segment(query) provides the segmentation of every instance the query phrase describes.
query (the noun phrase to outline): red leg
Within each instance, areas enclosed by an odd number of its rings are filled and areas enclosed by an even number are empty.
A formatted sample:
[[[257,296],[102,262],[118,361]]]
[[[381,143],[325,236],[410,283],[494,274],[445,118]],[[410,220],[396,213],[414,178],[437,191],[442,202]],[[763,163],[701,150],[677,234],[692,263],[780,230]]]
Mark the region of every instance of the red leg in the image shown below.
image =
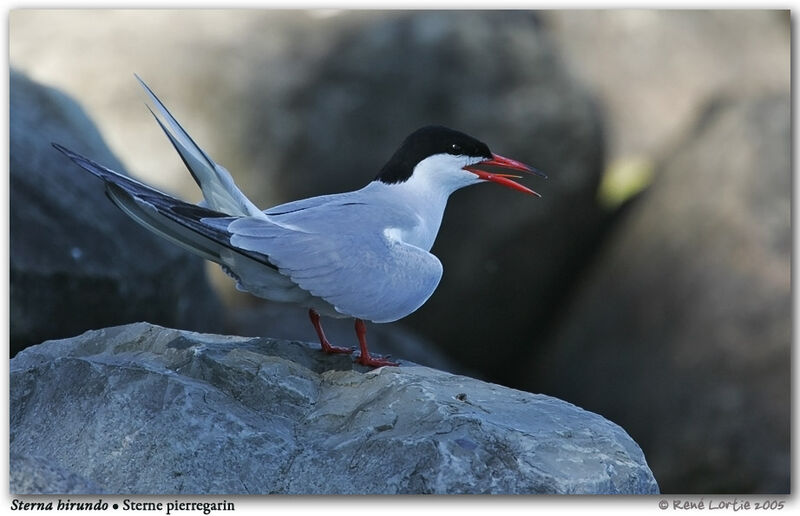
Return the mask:
[[[347,348],[332,346],[327,339],[323,331],[320,321],[320,315],[313,309],[309,309],[309,316],[319,338],[323,351],[327,353],[351,353],[355,350]]]
[[[361,355],[357,358],[357,362],[363,365],[375,367],[388,366],[398,366],[398,364],[382,358],[372,358],[367,348],[366,335],[366,327],[364,321],[360,319],[355,319],[355,328],[361,350]]]

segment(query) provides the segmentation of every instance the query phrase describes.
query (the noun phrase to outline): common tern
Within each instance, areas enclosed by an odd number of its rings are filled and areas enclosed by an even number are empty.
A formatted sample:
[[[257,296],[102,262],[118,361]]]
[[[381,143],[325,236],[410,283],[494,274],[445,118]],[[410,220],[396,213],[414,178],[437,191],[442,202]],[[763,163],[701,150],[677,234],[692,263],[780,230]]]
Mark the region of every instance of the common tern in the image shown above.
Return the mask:
[[[228,171],[213,161],[192,139],[150,89],[137,75],[154,109],[148,107],[203,192],[204,199],[199,205],[189,204],[107,168],[56,143],[52,145],[84,169],[103,180],[108,198],[131,218],[153,232],[218,265],[236,281],[237,288],[262,298],[305,307],[325,353],[352,353],[354,349],[332,346],[323,332],[320,316],[355,319],[355,328],[360,347],[359,364],[376,367],[398,365],[387,359],[370,355],[367,346],[365,321],[389,323],[407,316],[423,305],[436,289],[443,272],[442,264],[430,251],[439,229],[447,201],[452,192],[475,183],[493,182],[534,196],[539,194],[513,180],[520,177],[506,171],[545,175],[526,164],[492,153],[486,144],[461,132],[439,126],[426,126],[411,133],[371,182],[359,190],[298,200],[261,211],[238,189]]]

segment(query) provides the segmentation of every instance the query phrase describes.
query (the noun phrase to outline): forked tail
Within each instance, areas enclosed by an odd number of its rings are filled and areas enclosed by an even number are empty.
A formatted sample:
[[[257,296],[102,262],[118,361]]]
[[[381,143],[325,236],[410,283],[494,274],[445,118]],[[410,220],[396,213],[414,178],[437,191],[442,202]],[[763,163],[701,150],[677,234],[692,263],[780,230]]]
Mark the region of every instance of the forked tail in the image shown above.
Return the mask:
[[[156,112],[149,108],[154,117],[177,151],[202,191],[205,199],[205,205],[213,210],[233,216],[249,216],[264,218],[263,214],[236,186],[229,172],[223,167],[215,163],[192,139],[139,76],[135,75],[155,107]]]

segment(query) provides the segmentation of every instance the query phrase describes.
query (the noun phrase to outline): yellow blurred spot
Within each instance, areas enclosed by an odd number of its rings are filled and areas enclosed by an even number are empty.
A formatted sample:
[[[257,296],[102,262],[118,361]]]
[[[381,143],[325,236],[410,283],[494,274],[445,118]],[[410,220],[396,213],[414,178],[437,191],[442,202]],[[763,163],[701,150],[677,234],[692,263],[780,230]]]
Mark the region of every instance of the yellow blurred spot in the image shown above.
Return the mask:
[[[652,183],[654,174],[654,166],[651,160],[641,157],[626,157],[615,160],[607,166],[598,189],[598,201],[605,209],[612,209],[617,207],[627,200],[639,193]]]

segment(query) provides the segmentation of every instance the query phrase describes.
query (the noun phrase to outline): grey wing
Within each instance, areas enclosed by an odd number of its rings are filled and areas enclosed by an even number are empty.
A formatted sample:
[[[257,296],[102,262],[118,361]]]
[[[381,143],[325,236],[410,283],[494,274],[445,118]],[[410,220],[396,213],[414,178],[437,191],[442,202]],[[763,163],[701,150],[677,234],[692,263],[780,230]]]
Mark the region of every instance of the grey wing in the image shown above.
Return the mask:
[[[263,210],[263,213],[270,217],[291,214],[303,210],[325,204],[326,198],[328,196],[321,196],[317,197],[314,197],[292,201],[279,205]]]
[[[381,233],[369,233],[307,232],[299,228],[252,218],[235,220],[227,229],[231,234],[231,243],[239,248],[264,255],[298,286],[329,303],[342,314],[375,322],[392,322],[408,315],[420,307],[434,292],[442,276],[442,266],[437,258],[423,249],[392,239]]]

